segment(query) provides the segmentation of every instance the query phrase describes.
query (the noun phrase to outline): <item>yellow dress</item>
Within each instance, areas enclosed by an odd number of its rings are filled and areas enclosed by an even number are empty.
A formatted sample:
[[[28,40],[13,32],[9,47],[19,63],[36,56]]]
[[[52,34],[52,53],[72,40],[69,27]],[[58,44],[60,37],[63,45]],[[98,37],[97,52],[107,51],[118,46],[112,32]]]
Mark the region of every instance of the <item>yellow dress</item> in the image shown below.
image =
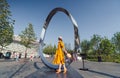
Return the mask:
[[[64,43],[61,41],[58,42],[58,47],[55,54],[53,61],[53,64],[65,64],[65,60],[64,53],[62,49],[64,48]]]

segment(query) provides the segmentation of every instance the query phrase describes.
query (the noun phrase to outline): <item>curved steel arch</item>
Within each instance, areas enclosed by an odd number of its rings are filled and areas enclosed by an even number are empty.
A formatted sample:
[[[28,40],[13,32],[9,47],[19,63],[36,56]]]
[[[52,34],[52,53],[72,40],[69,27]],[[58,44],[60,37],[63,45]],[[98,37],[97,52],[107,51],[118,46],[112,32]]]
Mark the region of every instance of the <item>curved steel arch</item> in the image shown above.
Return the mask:
[[[74,46],[74,52],[76,52],[80,50],[80,42],[78,30],[78,26],[75,20],[71,14],[65,9],[60,7],[53,9],[49,14],[46,19],[43,27],[42,30],[40,38],[40,43],[39,41],[40,45],[40,50],[39,48],[40,51],[39,52],[42,62],[48,67],[53,69],[57,69],[58,67],[58,65],[56,65],[49,63],[43,55],[43,52],[44,40],[46,32],[47,29],[50,21],[55,14],[59,11],[64,12],[70,19],[73,24],[74,28],[74,44],[75,48]],[[71,62],[72,62],[73,61],[69,62],[68,66]]]

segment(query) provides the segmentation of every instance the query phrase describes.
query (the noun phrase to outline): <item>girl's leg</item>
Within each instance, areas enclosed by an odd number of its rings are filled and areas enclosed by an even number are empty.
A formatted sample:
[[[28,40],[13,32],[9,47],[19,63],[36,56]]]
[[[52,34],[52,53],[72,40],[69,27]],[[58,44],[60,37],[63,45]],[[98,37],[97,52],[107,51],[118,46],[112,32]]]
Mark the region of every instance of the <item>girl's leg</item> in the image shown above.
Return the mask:
[[[67,68],[66,68],[65,64],[63,64],[64,72],[62,73],[66,73],[67,72]]]
[[[60,73],[61,71],[62,64],[59,64],[59,67],[56,73]]]

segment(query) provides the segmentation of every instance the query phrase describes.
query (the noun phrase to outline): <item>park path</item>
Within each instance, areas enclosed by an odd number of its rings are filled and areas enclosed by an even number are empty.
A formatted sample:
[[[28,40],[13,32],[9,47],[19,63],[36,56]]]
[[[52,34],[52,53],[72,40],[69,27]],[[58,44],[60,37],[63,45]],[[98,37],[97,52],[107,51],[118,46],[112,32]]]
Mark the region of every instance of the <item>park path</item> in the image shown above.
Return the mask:
[[[80,70],[78,69],[83,68],[83,65],[82,62],[78,61],[76,62],[71,64],[71,68],[72,67],[77,71],[85,78],[120,78],[120,64],[116,63],[108,62],[97,62],[85,61],[84,65],[86,65],[84,67],[88,69],[87,71]]]
[[[68,72],[66,74],[62,73],[58,74],[55,73],[55,70],[51,69],[50,69],[43,64],[40,59],[41,58],[37,59],[39,58],[35,59],[33,60],[35,61],[24,60],[26,61],[21,60],[18,62],[10,60],[6,60],[0,61],[0,77],[3,78],[83,78],[78,72],[70,67],[68,67]]]
[[[79,68],[82,68],[82,62],[80,61],[73,62],[68,68],[68,72],[66,74],[60,73],[61,74],[56,74],[54,70],[50,69],[43,64],[40,59],[41,58],[38,58],[34,59],[34,61],[24,60],[22,59],[18,62],[14,61],[10,59],[11,60],[6,60],[0,59],[0,78],[120,78],[120,64],[116,63],[104,62],[95,62],[85,61],[85,67],[88,68],[88,71],[79,70]]]

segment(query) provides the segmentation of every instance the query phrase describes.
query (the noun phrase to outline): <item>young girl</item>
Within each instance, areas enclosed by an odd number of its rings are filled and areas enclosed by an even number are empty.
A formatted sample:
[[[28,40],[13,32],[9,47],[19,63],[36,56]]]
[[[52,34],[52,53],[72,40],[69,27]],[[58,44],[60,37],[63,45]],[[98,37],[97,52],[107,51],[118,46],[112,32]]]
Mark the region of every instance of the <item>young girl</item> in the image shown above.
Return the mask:
[[[32,51],[32,54],[30,56],[30,61],[33,61],[34,57],[34,53]]]
[[[67,71],[67,69],[65,65],[65,59],[64,52],[67,53],[67,50],[66,52],[65,47],[61,36],[59,37],[58,38],[58,45],[55,56],[53,62],[53,64],[58,64],[59,66],[59,67],[56,73],[60,73],[61,71],[61,70],[63,64],[64,72],[62,73],[66,73]]]

